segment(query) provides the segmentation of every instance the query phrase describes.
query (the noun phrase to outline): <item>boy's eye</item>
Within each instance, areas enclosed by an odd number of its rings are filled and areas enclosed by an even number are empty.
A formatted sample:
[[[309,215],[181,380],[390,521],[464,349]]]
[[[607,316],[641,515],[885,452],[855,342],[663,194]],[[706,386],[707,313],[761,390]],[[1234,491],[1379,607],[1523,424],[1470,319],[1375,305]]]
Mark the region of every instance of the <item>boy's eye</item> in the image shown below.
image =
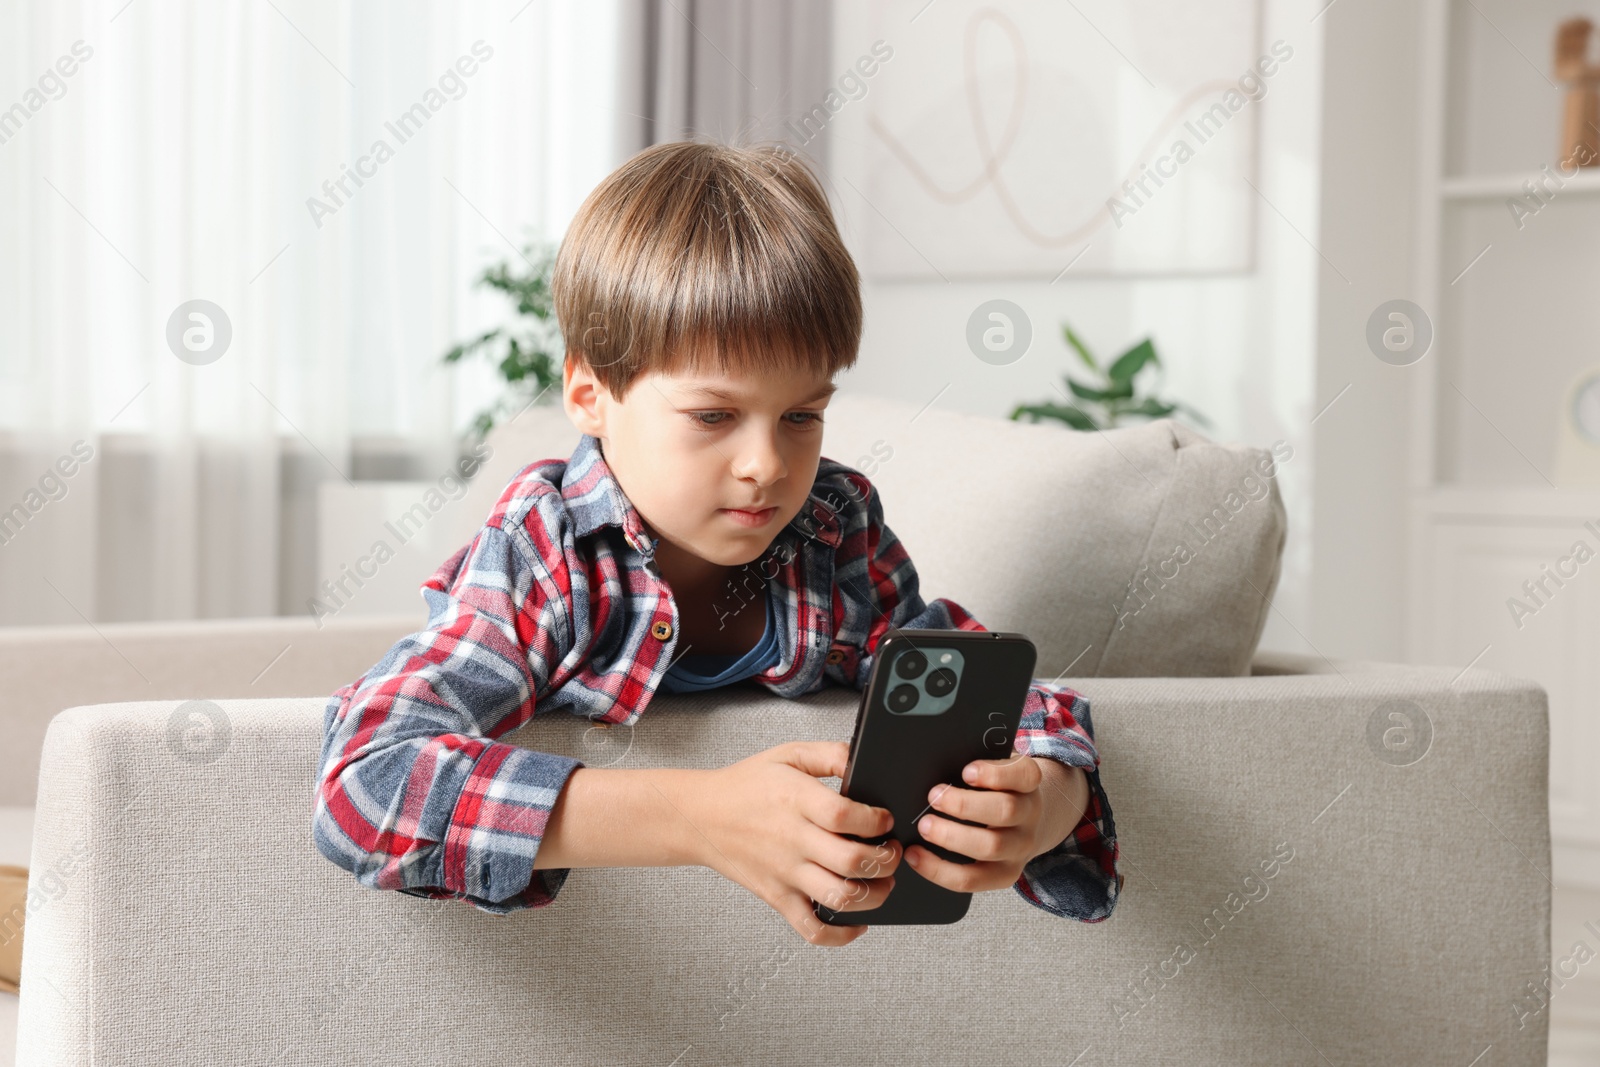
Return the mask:
[[[724,424],[730,416],[727,412],[717,411],[688,412],[686,415],[696,427],[709,428]],[[799,417],[791,422],[791,426],[802,427],[823,423],[823,415],[819,412],[796,411],[788,414]]]

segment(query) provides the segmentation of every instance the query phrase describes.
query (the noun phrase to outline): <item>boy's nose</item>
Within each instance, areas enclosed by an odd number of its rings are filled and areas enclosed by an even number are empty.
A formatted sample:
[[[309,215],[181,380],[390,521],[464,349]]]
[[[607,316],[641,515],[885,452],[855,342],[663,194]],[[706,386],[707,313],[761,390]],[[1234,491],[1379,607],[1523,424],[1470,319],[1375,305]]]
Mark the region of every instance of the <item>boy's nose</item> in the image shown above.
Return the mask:
[[[786,471],[782,454],[769,442],[747,444],[741,448],[734,469],[739,477],[757,482],[764,487],[778,481]]]

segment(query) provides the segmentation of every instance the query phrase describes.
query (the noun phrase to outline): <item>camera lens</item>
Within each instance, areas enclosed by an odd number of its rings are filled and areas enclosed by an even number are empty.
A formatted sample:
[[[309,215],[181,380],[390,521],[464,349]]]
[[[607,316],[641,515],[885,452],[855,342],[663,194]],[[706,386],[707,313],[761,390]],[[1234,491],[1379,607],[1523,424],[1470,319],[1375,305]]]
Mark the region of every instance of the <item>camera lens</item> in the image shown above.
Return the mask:
[[[926,657],[921,653],[913,650],[902,655],[897,660],[895,666],[895,673],[900,677],[909,679],[919,677],[927,667]]]
[[[941,697],[948,695],[956,686],[957,677],[954,671],[948,668],[940,668],[931,673],[927,678],[926,687],[930,696]]]
[[[916,686],[908,684],[903,684],[896,687],[889,692],[886,702],[891,711],[897,713],[903,713],[907,712],[916,705],[919,699],[919,693]]]

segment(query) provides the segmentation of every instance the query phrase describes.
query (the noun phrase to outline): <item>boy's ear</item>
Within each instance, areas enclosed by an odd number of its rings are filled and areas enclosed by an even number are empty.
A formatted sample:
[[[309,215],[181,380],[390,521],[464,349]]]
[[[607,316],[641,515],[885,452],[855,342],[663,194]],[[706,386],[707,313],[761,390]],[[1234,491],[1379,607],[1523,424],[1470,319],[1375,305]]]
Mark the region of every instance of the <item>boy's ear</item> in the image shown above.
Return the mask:
[[[600,408],[603,388],[586,365],[569,351],[565,359],[563,374],[563,405],[569,419],[580,432],[598,437],[604,436],[604,420]]]

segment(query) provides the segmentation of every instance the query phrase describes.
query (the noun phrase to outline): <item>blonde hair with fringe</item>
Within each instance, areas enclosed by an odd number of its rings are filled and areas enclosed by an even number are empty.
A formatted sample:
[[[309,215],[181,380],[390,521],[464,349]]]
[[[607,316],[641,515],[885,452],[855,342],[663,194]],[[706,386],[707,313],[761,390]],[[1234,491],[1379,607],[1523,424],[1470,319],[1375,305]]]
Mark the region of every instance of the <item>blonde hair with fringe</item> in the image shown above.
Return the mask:
[[[569,358],[580,359],[619,401],[639,376],[650,371],[693,375],[730,371],[754,374],[811,369],[831,377],[856,361],[862,325],[859,275],[839,233],[822,186],[804,159],[787,146],[771,143],[742,147],[696,141],[656,144],[636,154],[604,179],[581,204],[558,250],[551,283],[554,306]]]

